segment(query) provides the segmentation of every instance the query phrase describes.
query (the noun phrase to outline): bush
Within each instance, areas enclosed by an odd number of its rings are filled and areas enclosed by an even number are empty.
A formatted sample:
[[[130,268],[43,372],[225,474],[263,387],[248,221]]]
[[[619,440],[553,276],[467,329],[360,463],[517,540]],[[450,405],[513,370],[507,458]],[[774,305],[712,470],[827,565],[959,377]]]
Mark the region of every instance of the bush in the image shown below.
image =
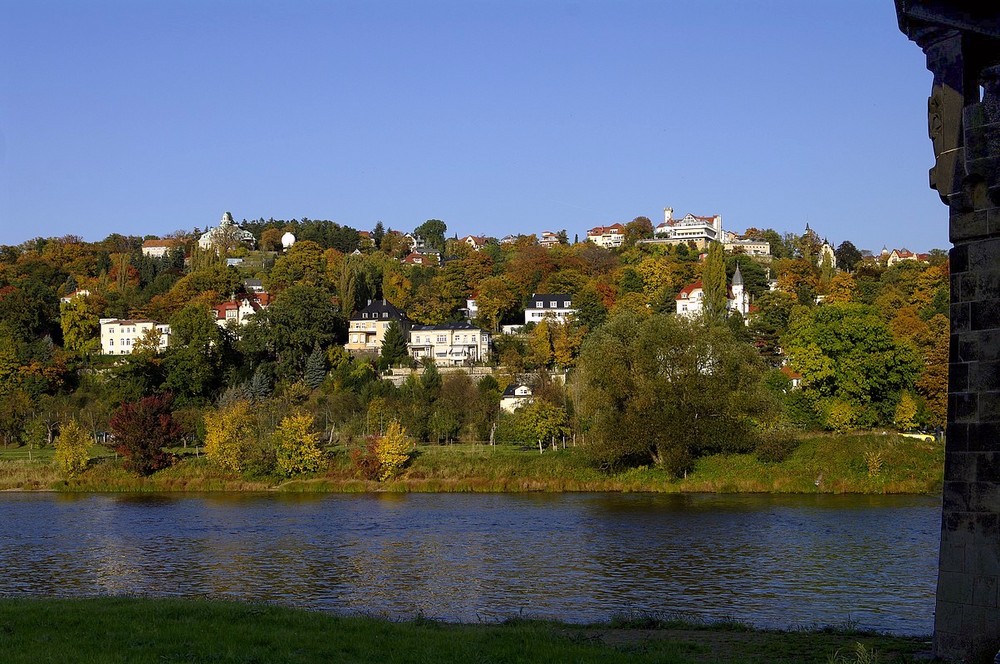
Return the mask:
[[[779,463],[787,459],[795,450],[799,446],[800,442],[793,432],[785,430],[771,431],[762,436],[755,449],[755,455],[760,461],[770,463]]]
[[[322,463],[323,454],[319,447],[318,441],[319,435],[311,430],[314,423],[312,415],[301,413],[288,416],[283,419],[274,433],[276,461],[278,467],[287,477],[297,473],[316,471]]]
[[[59,435],[55,441],[55,452],[54,459],[60,471],[65,475],[71,477],[85,470],[89,461],[89,448],[91,440],[90,436],[74,419],[63,426]]]

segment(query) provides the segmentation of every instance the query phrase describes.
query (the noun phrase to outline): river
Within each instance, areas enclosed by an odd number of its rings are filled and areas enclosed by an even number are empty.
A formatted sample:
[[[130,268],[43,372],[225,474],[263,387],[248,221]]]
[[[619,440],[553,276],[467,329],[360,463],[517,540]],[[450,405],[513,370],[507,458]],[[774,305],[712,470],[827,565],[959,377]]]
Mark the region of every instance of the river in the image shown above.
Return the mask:
[[[918,496],[566,494],[449,494],[281,495],[230,494],[82,495],[42,493],[0,494],[0,596],[46,595],[65,596],[116,594],[221,598],[260,601],[345,613],[366,613],[398,618],[422,616],[452,621],[493,621],[520,615],[583,622],[605,620],[618,613],[646,612],[698,619],[732,618],[759,626],[785,628],[848,624],[901,634],[929,634],[932,630],[940,515],[939,500]]]

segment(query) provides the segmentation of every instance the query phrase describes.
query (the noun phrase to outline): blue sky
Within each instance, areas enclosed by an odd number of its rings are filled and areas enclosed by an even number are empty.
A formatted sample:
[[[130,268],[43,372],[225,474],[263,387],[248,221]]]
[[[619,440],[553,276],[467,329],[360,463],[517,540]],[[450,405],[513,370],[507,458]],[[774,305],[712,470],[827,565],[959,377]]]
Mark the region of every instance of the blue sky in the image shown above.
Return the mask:
[[[861,248],[906,247],[916,251],[947,247],[947,210],[926,184],[932,155],[926,132],[926,98],[931,84],[921,51],[898,31],[892,0],[841,0],[832,16],[829,3],[794,0],[390,0],[265,2],[209,0],[0,0],[0,244],[16,244],[33,237],[77,234],[94,241],[114,232],[143,235],[215,225],[225,210],[240,218],[320,218],[368,230],[378,221],[406,232],[431,217],[446,221],[450,233],[494,235],[566,229],[571,238],[594,226],[646,215],[658,223],[668,205],[678,214],[723,214],[725,228],[768,227],[800,233],[806,223],[836,244],[848,238]]]

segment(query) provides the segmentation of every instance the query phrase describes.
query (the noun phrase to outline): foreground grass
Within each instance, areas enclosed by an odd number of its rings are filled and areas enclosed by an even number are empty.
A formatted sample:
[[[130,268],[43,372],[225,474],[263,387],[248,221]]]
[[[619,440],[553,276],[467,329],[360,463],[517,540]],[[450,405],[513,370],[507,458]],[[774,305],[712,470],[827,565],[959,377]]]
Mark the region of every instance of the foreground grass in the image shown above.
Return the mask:
[[[605,473],[591,464],[582,448],[539,451],[508,446],[469,445],[421,445],[400,478],[384,483],[357,479],[346,450],[335,450],[327,470],[289,480],[275,477],[250,478],[218,469],[202,457],[185,457],[176,465],[144,479],[125,471],[113,457],[97,458],[83,475],[64,481],[52,466],[50,450],[35,450],[31,461],[14,455],[16,449],[0,450],[0,489],[51,489],[63,491],[183,491],[398,492],[514,492],[537,491],[687,492],[832,493],[934,493],[940,490],[943,474],[944,445],[940,442],[929,443],[890,434],[860,434],[856,435],[818,435],[804,438],[798,448],[782,462],[767,463],[749,454],[719,455],[701,458],[685,479],[672,478],[660,468],[639,468],[616,473]]]
[[[928,649],[927,639],[844,633],[834,631],[800,632],[755,631],[732,625],[696,625],[645,620],[589,626],[518,620],[502,624],[456,625],[425,621],[395,622],[366,617],[343,617],[273,606],[197,600],[116,598],[84,599],[0,599],[0,659],[9,664],[59,662],[93,663],[246,662],[371,662],[375,663],[434,662],[537,662],[703,664],[819,664],[829,662],[837,652],[852,653],[858,643],[878,653],[881,664],[917,662],[913,656]]]

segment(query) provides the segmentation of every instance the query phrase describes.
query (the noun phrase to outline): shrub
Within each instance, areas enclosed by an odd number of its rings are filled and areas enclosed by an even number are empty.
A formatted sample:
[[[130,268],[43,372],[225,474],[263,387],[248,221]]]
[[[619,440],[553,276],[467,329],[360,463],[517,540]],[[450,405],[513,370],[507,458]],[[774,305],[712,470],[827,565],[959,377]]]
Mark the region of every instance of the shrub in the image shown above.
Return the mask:
[[[801,443],[791,430],[775,430],[762,436],[755,449],[755,455],[761,462],[776,463],[781,462],[788,458]]]
[[[319,435],[311,430],[314,423],[312,415],[305,413],[301,413],[284,417],[274,434],[276,460],[278,467],[285,475],[290,476],[297,473],[314,471],[319,468],[322,462],[323,454],[318,444]]]
[[[55,452],[54,459],[60,471],[67,476],[74,476],[86,469],[90,458],[89,453],[89,448],[91,440],[90,436],[75,420],[71,421],[64,425],[55,441]]]
[[[406,434],[405,430],[399,422],[393,420],[387,428],[385,434],[376,441],[375,451],[379,464],[379,473],[378,480],[383,481],[393,478],[399,474],[409,460],[413,447]]]
[[[247,470],[253,447],[257,437],[252,417],[250,402],[244,400],[237,400],[214,411],[205,412],[205,454],[209,460],[226,469],[238,472]]]
[[[176,446],[182,435],[181,427],[173,420],[171,408],[173,399],[169,394],[145,397],[136,402],[123,403],[110,419],[110,427],[116,443],[115,450],[124,457],[124,465],[126,469],[142,475],[148,475],[171,464],[174,458],[162,448]]]

